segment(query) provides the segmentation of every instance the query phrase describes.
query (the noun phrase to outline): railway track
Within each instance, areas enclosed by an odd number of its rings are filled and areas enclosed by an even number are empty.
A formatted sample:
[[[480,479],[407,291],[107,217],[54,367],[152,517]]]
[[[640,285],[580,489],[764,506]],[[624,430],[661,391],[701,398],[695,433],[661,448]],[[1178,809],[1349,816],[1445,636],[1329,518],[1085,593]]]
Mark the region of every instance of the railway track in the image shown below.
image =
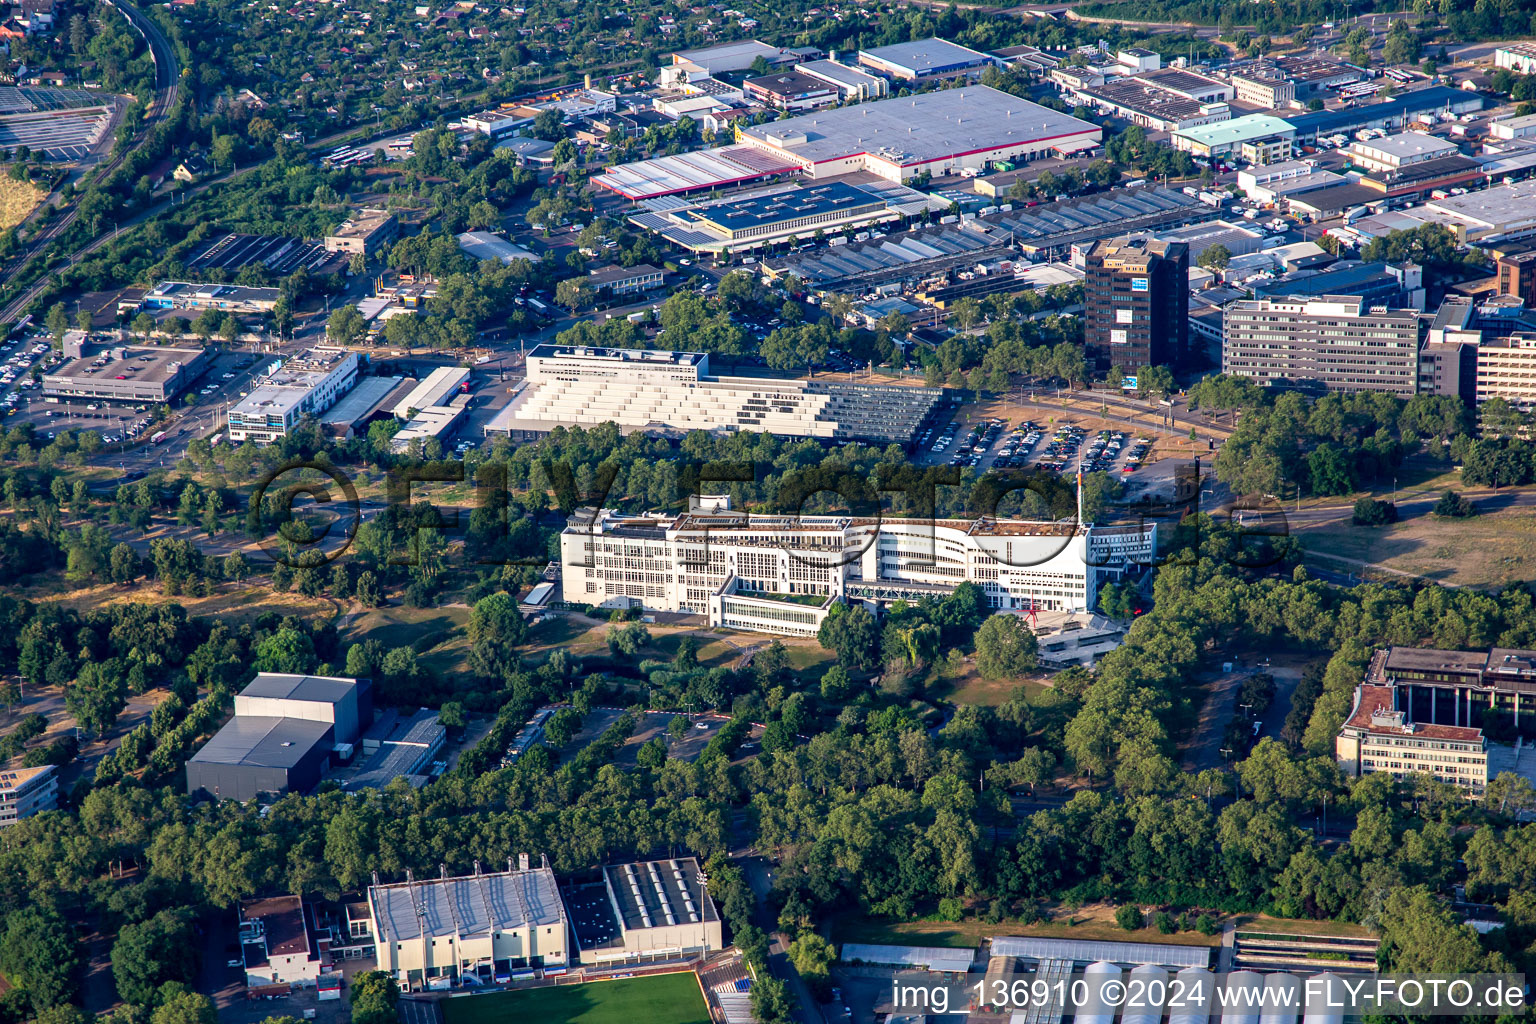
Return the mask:
[[[155,91],[145,115],[144,134],[173,109],[179,96],[181,68],[173,46],[156,24],[126,0],[102,0],[109,6],[119,11],[145,40],[156,71]],[[0,280],[0,288],[9,287],[77,221],[80,212],[78,203],[74,203],[42,231],[14,261],[11,267]],[[48,287],[52,276],[46,270],[35,283],[0,309],[0,322],[13,323]],[[83,180],[80,192],[106,180],[122,166],[135,147],[126,147],[96,167]],[[103,234],[68,257],[72,263],[101,247],[111,235]]]

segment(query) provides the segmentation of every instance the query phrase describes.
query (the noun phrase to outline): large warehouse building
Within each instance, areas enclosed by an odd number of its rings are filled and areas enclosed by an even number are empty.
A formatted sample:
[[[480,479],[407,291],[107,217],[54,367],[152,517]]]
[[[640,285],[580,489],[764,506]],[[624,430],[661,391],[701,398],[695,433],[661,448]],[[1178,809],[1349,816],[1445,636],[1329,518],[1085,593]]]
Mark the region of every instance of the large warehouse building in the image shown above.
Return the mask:
[[[943,395],[939,389],[886,386],[819,379],[807,380],[709,376],[708,354],[697,353],[543,345],[532,350],[527,357],[526,385],[485,428],[486,435],[538,436],[559,425],[616,423],[625,433],[637,430],[764,432],[781,436],[866,441],[881,444],[908,444],[936,409]]]
[[[950,593],[959,581],[975,582],[984,592],[990,609],[1088,611],[1094,607],[1101,585],[1119,578],[1130,564],[1149,564],[1156,551],[1156,524],[1111,527],[984,518],[973,520],[871,519],[837,515],[749,515],[727,511],[627,516],[612,511],[584,509],[573,516],[560,536],[564,600],[575,603],[707,615],[711,625],[770,633],[814,636],[838,599],[875,605]]]
[[[188,793],[244,801],[264,795],[308,791],[319,782],[336,750],[346,753],[372,719],[371,686],[355,679],[261,672],[235,699],[235,715],[186,764]]]
[[[43,389],[49,395],[117,400],[128,402],[161,404],[170,402],[187,389],[195,379],[206,371],[212,360],[208,349],[138,346],[109,346],[88,354],[83,350],[84,339],[80,332],[67,332],[64,348],[65,356],[78,352],[78,357],[43,376]]]
[[[515,870],[510,863],[507,871],[424,880],[382,885],[377,882],[368,889],[367,902],[379,970],[387,972],[408,990],[437,989],[459,986],[471,974],[482,984],[509,982],[513,971],[541,967],[563,967],[568,963],[567,919],[554,874],[546,862],[534,868],[524,854]]]
[[[995,161],[1027,161],[1048,155],[1054,149],[1068,149],[1102,142],[1101,127],[992,88],[977,85],[907,96],[813,113],[740,130],[740,142],[795,165],[813,179],[866,171],[892,181],[905,181],[925,171],[939,177],[969,168],[980,169]]]

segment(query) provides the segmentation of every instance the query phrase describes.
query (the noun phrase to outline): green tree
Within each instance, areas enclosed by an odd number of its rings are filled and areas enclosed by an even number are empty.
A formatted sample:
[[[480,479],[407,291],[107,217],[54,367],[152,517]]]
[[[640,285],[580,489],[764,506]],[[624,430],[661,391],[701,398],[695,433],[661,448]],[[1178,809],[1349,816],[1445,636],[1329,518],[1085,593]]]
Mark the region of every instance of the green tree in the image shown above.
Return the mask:
[[[80,960],[69,923],[53,912],[33,906],[12,912],[6,919],[4,933],[0,940],[0,968],[10,983],[23,990],[35,1011],[65,1004],[74,998],[77,988],[75,979]]]
[[[284,627],[253,646],[253,667],[258,671],[265,672],[302,674],[312,672],[317,664],[313,642],[307,633],[297,629]]]
[[[395,980],[383,971],[370,971],[355,975],[351,981],[350,1000],[353,1024],[395,1024],[399,990]]]
[[[1219,242],[1203,249],[1197,260],[1197,265],[1218,274],[1229,266],[1232,256],[1230,250],[1224,245]]]
[[[1037,665],[1038,641],[1017,615],[996,614],[983,621],[975,636],[976,661],[978,672],[986,678],[1011,678],[1033,670]]]
[[[195,977],[198,944],[184,911],[167,909],[140,923],[127,924],[120,928],[111,952],[113,975],[119,995],[127,1002],[142,1005],[151,1005],[161,985],[173,981],[189,982]]]
[[[366,323],[355,305],[347,304],[336,308],[328,317],[326,331],[328,340],[336,344],[345,346],[353,344],[362,337],[366,329]]]

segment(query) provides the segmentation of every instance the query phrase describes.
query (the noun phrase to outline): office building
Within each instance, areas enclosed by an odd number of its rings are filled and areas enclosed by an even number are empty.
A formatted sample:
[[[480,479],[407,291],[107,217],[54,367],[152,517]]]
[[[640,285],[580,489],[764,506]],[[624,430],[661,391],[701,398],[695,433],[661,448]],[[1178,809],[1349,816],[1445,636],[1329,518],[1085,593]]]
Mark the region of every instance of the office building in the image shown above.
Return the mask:
[[[900,183],[926,171],[938,177],[969,168],[982,169],[992,162],[1030,160],[1050,154],[1054,148],[1100,145],[1103,133],[1100,126],[984,86],[972,85],[815,112],[740,130],[739,141],[818,179],[863,171]]]
[[[364,208],[355,212],[333,232],[324,238],[324,248],[330,252],[361,253],[370,255],[392,242],[398,237],[399,227],[397,218],[385,208]]]
[[[1515,333],[1490,337],[1485,334],[1475,349],[1475,372],[1474,401],[1479,405],[1493,398],[1500,398],[1525,411],[1536,407],[1536,333]]]
[[[1277,203],[1281,200],[1347,182],[1343,176],[1333,172],[1318,170],[1314,164],[1303,160],[1291,160],[1249,167],[1237,172],[1238,189],[1250,199],[1263,204]]]
[[[1529,305],[1536,301],[1536,249],[1502,255],[1497,260],[1497,294],[1514,296],[1523,300]]]
[[[562,891],[577,943],[577,954],[581,964],[612,968],[620,964],[708,955],[724,948],[721,921],[707,889],[707,879],[695,857],[683,857],[602,867],[590,877],[566,884]]]
[[[462,119],[463,126],[488,136],[495,142],[515,136],[522,128],[532,123],[538,111],[527,108],[504,108],[506,109],[488,110],[467,116]]]
[[[1405,132],[1376,139],[1352,142],[1345,152],[1351,163],[1366,170],[1376,172],[1394,172],[1406,167],[1460,153],[1459,148],[1454,143],[1420,132]]]
[[[1463,790],[1471,798],[1481,797],[1488,783],[1488,745],[1479,727],[1419,723],[1410,719],[1406,711],[1397,707],[1397,687],[1362,684],[1356,688],[1354,707],[1335,740],[1335,756],[1340,767],[1350,778],[1383,771],[1402,781],[1417,775],[1427,775]]]
[[[279,368],[254,383],[250,391],[228,411],[229,440],[238,443],[249,440],[257,444],[269,444],[286,435],[307,416],[318,416],[329,408],[357,382],[359,368],[358,354],[334,347],[315,347],[282,363]]]
[[[186,763],[188,794],[243,801],[291,792],[307,792],[320,781],[334,754],[348,759],[362,729],[372,722],[371,686],[353,679],[262,672],[235,697],[235,715]]]
[[[1459,397],[1470,406],[1476,403],[1476,382],[1477,354],[1484,334],[1476,321],[1476,310],[1472,299],[1464,296],[1446,296],[1428,324],[1425,340],[1420,350],[1418,392],[1422,394]]]
[[[144,294],[140,304],[147,310],[166,309],[203,311],[211,309],[233,313],[266,313],[274,309],[281,289],[266,287],[251,287],[222,284],[197,284],[186,282],[169,281],[161,282]]]
[[[1085,345],[1087,358],[1101,366],[1113,366],[1132,371],[1147,365],[1181,365],[1188,356],[1189,247],[1181,242],[1169,242],[1143,237],[1124,236],[1097,242],[1086,257],[1085,302]]]
[[[799,112],[836,104],[840,97],[839,89],[832,82],[795,70],[786,70],[748,79],[743,84],[743,92],[747,98],[763,105],[784,111]]]
[[[468,975],[481,985],[511,981],[512,972],[532,968],[560,968],[570,963],[567,935],[568,921],[554,875],[546,862],[534,868],[523,854],[518,867],[501,872],[476,872],[470,875],[417,880],[408,873],[406,882],[370,885],[367,901],[378,966],[408,991],[449,988],[464,984]]]
[[[961,77],[977,80],[985,68],[995,66],[998,61],[986,54],[939,38],[930,38],[858,51],[858,63],[874,72],[905,83],[927,83]]]
[[[485,428],[487,434],[537,437],[561,425],[615,423],[626,433],[638,430],[739,432],[752,431],[788,436],[906,445],[935,412],[943,394],[939,389],[871,385],[823,378],[809,380],[710,376],[707,354],[697,353],[540,345],[527,354],[526,384]]]
[[[1234,88],[1236,101],[1248,105],[1271,109],[1289,106],[1296,101],[1296,84],[1279,68],[1273,65],[1261,64],[1231,75],[1230,80]]]
[[[1156,550],[1156,524],[1111,527],[984,518],[975,520],[868,519],[841,515],[748,515],[724,511],[623,515],[611,510],[578,510],[561,534],[562,578],[566,602],[705,615],[712,626],[771,633],[814,636],[835,603],[861,601],[874,609],[893,601],[946,595],[961,581],[975,582],[984,592],[989,609],[1091,611],[1103,583],[1119,578],[1126,569],[1149,562]]]
[[[330,940],[319,938],[311,929],[310,910],[299,895],[286,895],[275,897],[241,901],[239,908],[239,941],[246,984],[252,995],[284,995],[296,987],[317,987],[323,965],[319,947]]]
[[[1365,683],[1396,688],[1395,708],[1405,711],[1409,721],[1458,726],[1488,726],[1490,714],[1497,717],[1529,738],[1536,729],[1536,651],[1502,648],[1479,651],[1445,650],[1396,646],[1376,651],[1367,668]]]
[[[1358,296],[1326,295],[1322,296],[1239,300],[1225,307],[1222,364],[1223,373],[1250,378],[1261,384],[1283,386],[1319,386],[1327,390],[1349,393],[1361,391],[1385,392],[1406,398],[1416,393],[1419,373],[1419,353],[1423,330],[1418,311],[1371,305]]]
[[[631,267],[613,266],[600,268],[590,271],[586,283],[598,292],[607,292],[616,296],[622,296],[639,294],[661,287],[665,273],[659,268],[646,264],[639,264]]]
[[[1170,140],[1174,148],[1204,159],[1229,158],[1239,153],[1245,143],[1273,143],[1270,148],[1287,150],[1297,133],[1287,121],[1266,114],[1251,114],[1213,124],[1180,130],[1173,133]],[[1285,155],[1267,162],[1277,162],[1289,158],[1289,151]]]
[[[73,350],[66,336],[65,354],[81,353],[78,357],[43,375],[42,382],[44,392],[49,395],[159,404],[170,403],[189,388],[193,381],[206,371],[212,359],[208,349],[194,348],[110,345],[86,354],[81,332],[69,332],[80,337]]]
[[[54,764],[33,767],[0,768],[0,827],[11,825],[37,814],[57,808],[57,773]]]

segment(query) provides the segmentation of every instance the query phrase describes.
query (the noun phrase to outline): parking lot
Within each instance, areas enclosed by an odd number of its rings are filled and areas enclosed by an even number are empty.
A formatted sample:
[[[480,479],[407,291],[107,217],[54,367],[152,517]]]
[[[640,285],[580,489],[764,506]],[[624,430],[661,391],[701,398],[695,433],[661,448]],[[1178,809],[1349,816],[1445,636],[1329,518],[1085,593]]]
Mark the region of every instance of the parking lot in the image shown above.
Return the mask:
[[[984,420],[967,431],[957,422],[929,430],[920,437],[921,461],[931,465],[944,464],[978,470],[1031,468],[1058,473],[1074,470],[1080,464],[1083,471],[1127,475],[1135,473],[1149,459],[1154,438],[1106,429],[1089,436],[1085,429],[1070,422],[1061,423],[1049,437],[1043,426],[1025,419],[1011,429],[1003,419]]]
[[[0,357],[6,360],[0,373],[0,412],[9,418],[7,426],[30,422],[41,437],[48,440],[65,430],[95,430],[107,445],[134,442],[153,429],[153,405],[92,398],[72,398],[45,396],[39,382],[31,381],[30,368],[45,370],[64,360],[51,353],[45,336],[31,336],[0,348]],[[182,408],[190,396],[196,405],[232,403],[247,389],[257,356],[234,351],[214,357],[207,370],[176,403]],[[6,371],[17,370],[11,382],[6,382]]]

